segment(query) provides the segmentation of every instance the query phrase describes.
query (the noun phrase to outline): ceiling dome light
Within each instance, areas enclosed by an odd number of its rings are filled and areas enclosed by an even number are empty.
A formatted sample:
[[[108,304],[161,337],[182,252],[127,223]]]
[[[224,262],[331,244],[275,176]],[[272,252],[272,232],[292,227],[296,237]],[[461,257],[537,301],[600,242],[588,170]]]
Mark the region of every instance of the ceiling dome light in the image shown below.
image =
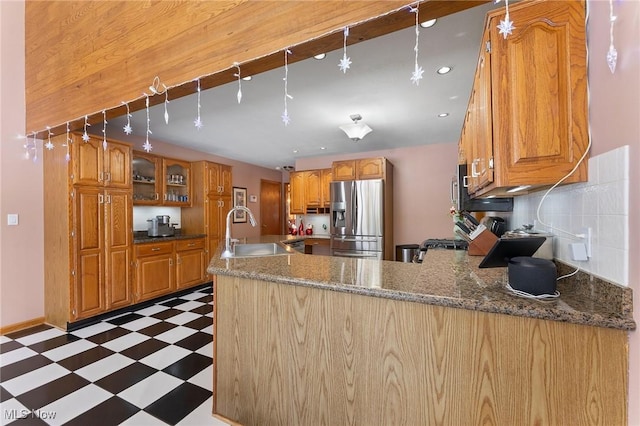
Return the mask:
[[[452,69],[451,67],[447,66],[443,66],[437,70],[437,74],[442,75],[449,73]]]
[[[338,127],[344,131],[351,140],[355,141],[359,141],[365,136],[373,130],[370,127],[364,123],[358,123],[362,118],[360,114],[353,114],[349,116],[353,120],[353,124],[347,124]]]
[[[442,113],[438,114],[438,116],[439,118],[443,118],[449,116],[449,113]]]
[[[423,22],[419,24],[422,28],[429,28],[436,24],[436,19],[432,19]]]
[[[318,60],[320,60],[325,59],[326,55],[326,53],[322,53],[318,54],[313,56],[313,57]]]

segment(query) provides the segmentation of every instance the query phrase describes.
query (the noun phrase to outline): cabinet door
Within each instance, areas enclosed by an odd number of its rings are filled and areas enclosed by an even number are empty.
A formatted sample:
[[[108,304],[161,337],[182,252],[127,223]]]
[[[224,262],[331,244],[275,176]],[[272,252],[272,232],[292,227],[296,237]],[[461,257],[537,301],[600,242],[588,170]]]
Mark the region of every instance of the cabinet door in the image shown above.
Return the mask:
[[[163,158],[163,204],[174,206],[190,206],[190,188],[191,172],[190,163],[184,161],[165,158]]]
[[[131,190],[110,189],[106,191],[105,200],[105,228],[106,232],[105,267],[106,272],[105,276],[107,305],[108,310],[126,306],[132,303],[132,292],[133,288],[131,268],[132,262],[132,219]]]
[[[74,239],[75,255],[73,309],[73,319],[80,319],[92,316],[104,312],[106,305],[104,282],[104,195],[101,189],[96,187],[86,187],[80,186],[74,190]]]
[[[105,185],[114,188],[123,188],[128,189],[131,185],[132,176],[131,169],[131,149],[129,145],[112,141],[108,141],[106,150],[103,149],[104,177]]]
[[[137,152],[133,152],[132,156],[133,192],[133,201],[134,205],[158,205],[162,203],[162,172],[161,159],[155,155]]]
[[[143,301],[169,293],[175,290],[175,274],[173,257],[173,253],[166,253],[153,256],[142,257],[137,259],[136,276],[136,301]]]
[[[305,191],[304,172],[292,172],[290,175],[290,214],[305,214]]]
[[[368,159],[360,159],[356,161],[356,179],[380,179],[384,178],[384,159],[380,158],[370,158]]]
[[[337,181],[354,180],[356,179],[356,164],[355,160],[346,160],[344,161],[337,161],[333,162],[332,166],[333,174],[333,180]]]
[[[496,27],[504,15],[492,17],[489,27],[491,34],[491,59],[494,153],[497,186],[537,185],[552,184],[570,172],[585,151],[588,143],[588,129],[585,24],[585,5],[583,1],[524,3],[510,9],[510,19],[517,23],[513,34],[504,39]],[[574,175],[564,182],[574,182],[586,179],[587,166],[585,161]]]
[[[228,196],[232,196],[232,170],[231,166],[225,165],[220,165],[219,182],[222,189],[221,195]]]
[[[179,289],[185,288],[205,282],[206,268],[205,258],[203,249],[194,250],[179,252],[176,255],[176,265],[177,287]]]
[[[330,207],[330,184],[333,180],[332,176],[332,169],[323,169],[321,172],[322,181],[321,186],[321,203],[322,207]]]
[[[77,185],[102,186],[104,183],[104,171],[102,149],[102,141],[92,136],[87,142],[83,141],[81,137],[74,135],[74,141],[72,147],[72,156],[73,170],[72,183]]]
[[[304,172],[304,184],[305,190],[304,194],[305,204],[305,212],[307,207],[320,207],[322,203],[322,179],[320,170],[313,170]]]

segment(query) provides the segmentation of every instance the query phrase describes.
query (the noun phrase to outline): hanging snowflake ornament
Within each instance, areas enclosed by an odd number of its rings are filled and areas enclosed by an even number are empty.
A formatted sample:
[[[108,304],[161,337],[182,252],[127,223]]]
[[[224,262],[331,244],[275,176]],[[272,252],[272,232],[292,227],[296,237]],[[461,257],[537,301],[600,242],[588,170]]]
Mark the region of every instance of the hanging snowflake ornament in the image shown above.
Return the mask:
[[[505,19],[500,21],[500,23],[497,27],[499,30],[499,34],[502,34],[505,40],[507,37],[507,35],[511,35],[513,30],[516,28],[513,23],[510,19],[509,10],[509,0],[505,0],[505,7],[506,11],[505,15]]]
[[[349,69],[352,62],[348,56],[347,58],[347,38],[349,34],[349,27],[345,27],[344,31],[343,42],[343,56],[341,60],[339,62],[339,69],[344,73],[346,74],[347,69]]]
[[[48,138],[47,143],[43,146],[49,150],[51,150],[54,148],[54,144],[52,143],[51,138],[52,134],[51,129],[48,125],[46,128],[48,133]]]
[[[284,111],[281,118],[285,126],[288,126],[291,120],[288,112],[287,103],[288,99],[294,98],[288,93],[288,55],[292,53],[289,49],[285,49],[284,55],[285,75],[283,79],[284,81]]]
[[[125,126],[123,126],[123,130],[125,134],[129,135],[132,133],[132,129],[130,121],[131,116],[130,111],[129,104],[123,101],[122,103],[125,104],[127,111],[127,115],[126,113],[127,118],[127,122]]]
[[[612,74],[615,72],[617,61],[617,56],[618,56],[616,48],[614,46],[614,26],[616,19],[616,17],[613,12],[613,0],[609,0],[609,6],[610,12],[609,16],[610,24],[610,44],[609,49],[607,53],[607,63]]]
[[[200,79],[198,79],[197,82],[197,117],[194,121],[195,128],[196,127],[199,131],[203,126],[203,122],[202,122],[200,113],[201,107],[201,94]]]
[[[103,136],[103,144],[102,142],[103,150],[106,151],[107,149],[106,128],[107,123],[106,116],[106,110],[104,110],[102,111],[103,115],[103,131],[102,129]]]
[[[146,140],[144,144],[143,143],[143,148],[146,152],[150,152],[152,150],[152,146],[149,141],[149,135],[152,134],[150,127],[149,103],[149,96],[145,94],[146,98],[145,102],[146,106],[147,130],[146,128]]]
[[[418,65],[419,47],[419,10],[417,6],[415,8],[411,7],[409,12],[415,13],[415,32],[416,36],[414,49],[415,57],[414,70],[410,79],[415,85],[419,85],[419,81],[423,78],[424,71],[422,67]]]
[[[90,139],[90,138],[87,132],[87,127],[91,125],[88,122],[88,117],[89,116],[85,115],[84,120],[84,131],[82,137],[82,138],[84,142],[88,142]]]
[[[237,71],[233,76],[237,77],[238,85],[237,100],[239,105],[241,102],[242,97],[241,76],[241,72],[239,64],[240,63],[234,62],[234,67],[236,67]]]

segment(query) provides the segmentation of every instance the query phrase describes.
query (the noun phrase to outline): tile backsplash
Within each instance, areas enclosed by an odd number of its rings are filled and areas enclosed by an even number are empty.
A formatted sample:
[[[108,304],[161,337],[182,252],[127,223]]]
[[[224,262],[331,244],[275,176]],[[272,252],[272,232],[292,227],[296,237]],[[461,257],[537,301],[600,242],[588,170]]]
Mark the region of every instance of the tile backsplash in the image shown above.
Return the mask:
[[[537,214],[538,206],[546,191],[542,191],[527,195],[516,197],[511,223],[518,227],[522,224],[535,224],[537,230],[553,232],[554,236],[554,258],[604,279],[628,287],[629,254],[629,146],[624,146],[589,159],[589,182],[560,186],[551,191],[544,201],[540,210],[540,220],[550,227],[545,227],[538,222]],[[584,228],[591,228],[591,257],[586,261],[573,261],[570,253],[569,244],[584,241],[571,236],[563,231],[575,234],[582,233]]]

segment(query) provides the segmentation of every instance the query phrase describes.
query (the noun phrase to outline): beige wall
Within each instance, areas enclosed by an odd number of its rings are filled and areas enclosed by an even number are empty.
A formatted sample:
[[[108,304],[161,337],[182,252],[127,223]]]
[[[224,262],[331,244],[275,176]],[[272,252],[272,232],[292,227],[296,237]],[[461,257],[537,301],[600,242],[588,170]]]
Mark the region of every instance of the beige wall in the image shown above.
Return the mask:
[[[15,35],[24,33],[24,3],[20,1],[0,1],[0,161],[1,165],[0,174],[0,327],[41,317],[43,313],[43,302],[42,189],[42,165],[24,160],[23,140],[16,139],[16,135],[24,132],[25,123],[24,84],[24,48],[21,38]],[[613,76],[608,70],[605,59],[608,42],[608,2],[599,0],[590,1],[589,45],[591,105],[590,109],[593,140],[593,154],[599,154],[623,145],[630,145],[631,169],[630,182],[638,182],[640,178],[640,109],[639,89],[640,85],[640,31],[640,1],[613,1],[618,18],[615,33],[618,56],[618,68]],[[630,333],[630,384],[629,425],[640,425],[640,356],[640,332]],[[635,292],[635,320],[640,323],[640,247],[640,225],[633,220],[630,224],[630,286]],[[640,211],[640,192],[634,184],[630,186],[630,212]],[[20,226],[6,227],[6,213],[20,213]],[[434,219],[424,214],[429,221]]]

